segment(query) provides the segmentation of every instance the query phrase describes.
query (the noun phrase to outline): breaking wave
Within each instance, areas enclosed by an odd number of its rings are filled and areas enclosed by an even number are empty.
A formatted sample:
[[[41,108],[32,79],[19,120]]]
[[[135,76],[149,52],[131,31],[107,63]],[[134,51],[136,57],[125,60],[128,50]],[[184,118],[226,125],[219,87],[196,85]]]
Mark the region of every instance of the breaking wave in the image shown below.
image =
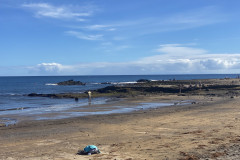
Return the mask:
[[[54,85],[54,86],[59,84],[53,83],[47,83],[44,85]]]

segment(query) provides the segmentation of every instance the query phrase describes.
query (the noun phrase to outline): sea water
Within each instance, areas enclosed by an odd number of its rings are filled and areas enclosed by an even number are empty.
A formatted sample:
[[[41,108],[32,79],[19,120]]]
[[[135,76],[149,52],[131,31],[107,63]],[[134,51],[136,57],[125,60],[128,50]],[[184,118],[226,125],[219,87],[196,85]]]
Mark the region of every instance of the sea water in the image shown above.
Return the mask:
[[[36,119],[44,119],[44,117],[38,116],[42,114],[51,113],[63,113],[67,110],[77,107],[83,107],[88,105],[88,99],[79,99],[79,101],[75,101],[72,99],[56,99],[45,97],[30,97],[26,94],[35,93],[41,94],[62,93],[82,93],[89,90],[93,90],[105,87],[110,85],[117,84],[136,83],[136,81],[140,79],[157,80],[167,80],[171,79],[182,80],[196,79],[229,78],[235,78],[239,75],[235,74],[196,74],[192,75],[122,75],[100,76],[47,76],[5,77],[0,77],[0,121],[6,121],[12,115],[24,116],[31,115],[38,115],[37,117]],[[105,110],[94,110],[94,112],[84,112],[79,113],[69,112],[66,114],[62,114],[58,116],[64,118],[74,116],[80,116],[98,114],[107,114],[116,113],[127,112],[139,109],[139,106],[124,107],[122,106],[113,106]],[[81,81],[87,84],[82,86],[78,85],[70,86],[65,86],[57,85],[57,83],[62,81],[66,81],[68,80]],[[103,98],[93,98],[91,104],[104,104],[110,99],[102,97]],[[152,106],[154,104],[144,104],[142,108],[147,108]],[[46,119],[53,119],[58,117],[47,117]],[[162,104],[165,105],[171,105],[169,104]],[[159,103],[158,106],[162,106]]]

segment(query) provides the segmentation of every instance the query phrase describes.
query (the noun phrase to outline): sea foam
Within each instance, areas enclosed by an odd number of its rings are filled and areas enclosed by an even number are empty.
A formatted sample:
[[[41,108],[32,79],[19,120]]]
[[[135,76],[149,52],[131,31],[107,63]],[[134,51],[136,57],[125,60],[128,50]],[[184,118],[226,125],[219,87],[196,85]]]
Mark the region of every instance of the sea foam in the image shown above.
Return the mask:
[[[47,83],[44,85],[57,85],[59,84],[53,83]]]

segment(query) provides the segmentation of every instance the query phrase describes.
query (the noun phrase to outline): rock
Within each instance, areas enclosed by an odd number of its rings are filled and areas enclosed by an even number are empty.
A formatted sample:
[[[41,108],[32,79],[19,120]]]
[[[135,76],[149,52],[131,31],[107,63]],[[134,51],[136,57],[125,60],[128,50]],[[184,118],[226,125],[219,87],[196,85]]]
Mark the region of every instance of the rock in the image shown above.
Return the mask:
[[[46,97],[55,98],[59,98],[60,96],[56,94],[39,94],[35,93],[31,93],[26,96],[35,97]]]
[[[138,84],[140,82],[141,83],[145,83],[152,82],[150,80],[146,79],[141,79],[137,80]]]
[[[33,97],[39,95],[36,93],[29,93],[31,94],[27,94],[27,96],[32,96]]]
[[[68,80],[69,81],[58,82],[57,85],[84,85],[87,84],[80,81]]]
[[[111,82],[103,82],[100,84],[111,84]]]

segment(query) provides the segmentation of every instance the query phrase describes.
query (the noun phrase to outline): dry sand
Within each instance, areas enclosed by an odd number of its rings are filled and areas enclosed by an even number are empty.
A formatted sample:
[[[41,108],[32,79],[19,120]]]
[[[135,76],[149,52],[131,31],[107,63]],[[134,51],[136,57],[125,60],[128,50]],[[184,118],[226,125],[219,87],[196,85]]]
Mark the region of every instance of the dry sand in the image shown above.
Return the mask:
[[[194,99],[198,103],[184,106],[175,106],[146,110],[123,114],[102,115],[73,118],[58,120],[32,121],[24,121],[14,126],[4,127],[0,127],[0,159],[5,159],[10,160],[14,159],[25,160],[43,160],[47,159],[62,160],[106,159],[127,160],[172,160],[217,159],[221,160],[240,159],[240,98],[221,97],[217,98],[194,96],[178,96],[158,97],[149,97],[127,100],[120,103],[145,102],[155,102],[168,99],[172,100],[177,99]],[[78,155],[78,150],[82,149],[88,144],[94,144],[101,150],[101,154],[93,155]]]

